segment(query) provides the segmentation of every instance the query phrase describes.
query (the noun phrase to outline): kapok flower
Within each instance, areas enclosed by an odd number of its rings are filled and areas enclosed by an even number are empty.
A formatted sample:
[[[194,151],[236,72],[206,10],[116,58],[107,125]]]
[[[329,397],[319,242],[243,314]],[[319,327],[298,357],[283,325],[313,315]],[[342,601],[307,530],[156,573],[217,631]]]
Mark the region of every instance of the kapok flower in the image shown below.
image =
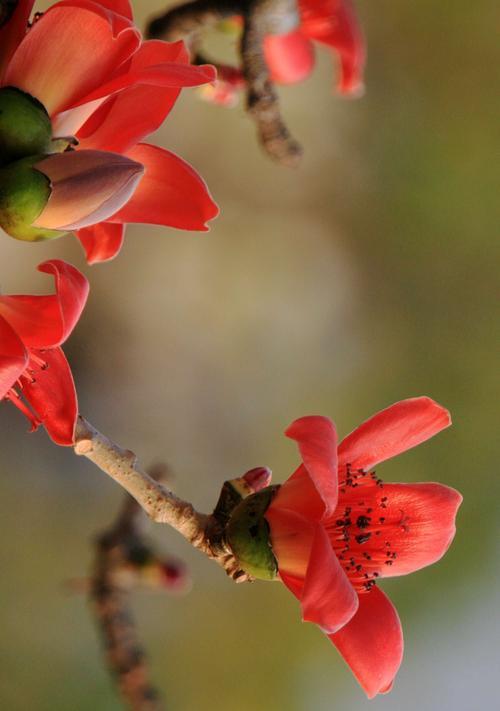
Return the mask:
[[[68,363],[60,346],[68,338],[76,324],[85,305],[89,289],[87,280],[77,269],[61,260],[50,260],[39,265],[38,270],[54,276],[56,293],[52,295],[22,295],[0,296],[0,400],[10,401],[27,417],[31,424],[32,432],[42,423],[53,441],[61,445],[72,445],[78,410],[74,383]]]
[[[206,223],[219,212],[203,181],[190,165],[169,151],[140,141],[158,128],[171,110],[182,88],[201,85],[215,80],[215,70],[209,66],[191,66],[183,42],[141,41],[140,33],[134,25],[129,0],[62,0],[51,7],[26,31],[34,0],[20,0],[8,23],[0,28],[0,104],[7,104],[12,119],[0,123],[0,163],[12,170],[16,161],[35,155],[40,160],[53,153],[69,149],[71,161],[78,160],[78,154],[91,150],[107,153],[110,164],[116,165],[116,153],[143,168],[128,196],[121,183],[109,200],[94,199],[87,192],[72,196],[73,203],[102,204],[96,216],[80,208],[71,224],[84,247],[89,263],[114,258],[122,245],[126,222],[144,222],[191,230],[207,231]],[[49,222],[54,234],[47,235],[49,225],[45,218],[52,214],[52,192],[33,223],[24,224],[39,228],[41,240],[64,234],[66,225]],[[23,231],[12,230],[13,236],[23,239]],[[23,116],[21,136],[18,121]]]
[[[286,84],[299,82],[309,76],[314,66],[314,43],[326,45],[338,56],[340,67],[337,89],[340,93],[356,96],[363,91],[363,72],[365,60],[365,48],[364,39],[351,0],[299,0],[299,9],[300,23],[298,27],[284,34],[267,35],[264,42],[265,55],[272,77],[276,82]]]
[[[369,697],[389,691],[402,659],[403,639],[400,621],[394,606],[376,584],[382,578],[407,574],[440,560],[455,535],[455,516],[463,497],[453,489],[436,483],[386,484],[374,473],[373,466],[424,442],[451,423],[448,411],[427,397],[420,397],[399,402],[373,416],[337,445],[336,427],[328,418],[316,416],[304,417],[293,422],[285,434],[298,442],[302,464],[282,486],[268,488],[244,500],[234,512],[227,529],[228,541],[243,568],[257,577],[272,578],[277,576],[300,601],[303,619],[317,624],[336,646]]]

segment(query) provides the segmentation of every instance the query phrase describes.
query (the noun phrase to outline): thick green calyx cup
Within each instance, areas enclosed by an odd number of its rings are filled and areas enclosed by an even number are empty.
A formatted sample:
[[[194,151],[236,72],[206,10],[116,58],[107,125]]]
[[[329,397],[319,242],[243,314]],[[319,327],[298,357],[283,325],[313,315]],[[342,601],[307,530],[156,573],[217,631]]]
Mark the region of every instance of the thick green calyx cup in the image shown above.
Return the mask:
[[[0,89],[0,167],[28,156],[47,152],[52,138],[52,128],[50,118],[45,108],[37,99],[17,88],[7,86]]]
[[[32,166],[44,157],[39,155],[29,157],[0,168],[0,227],[8,234],[17,239],[27,241],[37,241],[58,238],[66,233],[62,231],[33,227],[32,224],[37,218],[45,207],[51,194],[51,187],[49,178]]]
[[[270,529],[264,515],[279,487],[280,486],[270,486],[242,500],[234,510],[226,527],[225,532],[226,539],[243,570],[256,578],[267,580],[272,580],[276,578],[278,573],[278,565],[270,544]]]

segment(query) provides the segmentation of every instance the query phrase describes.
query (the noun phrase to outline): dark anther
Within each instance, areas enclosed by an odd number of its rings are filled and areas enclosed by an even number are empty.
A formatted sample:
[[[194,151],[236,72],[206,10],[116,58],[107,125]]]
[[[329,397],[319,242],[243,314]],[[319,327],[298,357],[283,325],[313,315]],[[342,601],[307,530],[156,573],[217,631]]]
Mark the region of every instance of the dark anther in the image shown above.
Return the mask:
[[[367,533],[365,534],[361,534],[356,536],[355,539],[358,544],[362,544],[366,542],[370,539],[371,535],[371,533]]]
[[[357,518],[356,523],[357,527],[362,529],[367,528],[370,524],[371,518],[364,515],[361,515]]]

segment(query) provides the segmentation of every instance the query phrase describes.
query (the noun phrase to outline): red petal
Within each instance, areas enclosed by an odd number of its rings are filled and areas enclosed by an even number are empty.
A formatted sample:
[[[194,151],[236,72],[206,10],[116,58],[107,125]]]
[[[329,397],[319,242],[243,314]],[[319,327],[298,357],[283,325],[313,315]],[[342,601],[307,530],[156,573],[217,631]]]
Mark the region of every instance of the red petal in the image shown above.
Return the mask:
[[[270,527],[270,536],[271,546],[278,563],[279,573],[286,585],[286,576],[292,576],[300,580],[304,580],[306,574],[315,532],[315,527],[302,516],[293,511],[281,509],[274,509],[269,507],[266,512],[265,517]]]
[[[363,73],[366,56],[364,38],[352,4],[349,0],[320,0],[313,3],[308,0],[301,0],[300,9],[302,19],[301,28],[308,37],[332,48],[339,56],[341,68],[338,89],[341,93],[359,94],[363,87]]]
[[[74,440],[74,432],[78,410],[74,381],[67,361],[61,349],[56,349],[36,351],[36,353],[48,366],[44,371],[35,365],[34,383],[25,383],[23,390],[23,394],[45,427],[49,435],[56,444],[71,446]]]
[[[298,442],[300,453],[305,466],[313,482],[325,505],[325,516],[333,512],[336,506],[338,494],[337,461],[337,437],[334,424],[330,419],[320,416],[307,416],[294,421],[285,432],[286,436],[290,437]]]
[[[403,639],[401,625],[397,612],[388,597],[379,588],[373,587],[370,592],[359,595],[359,609],[352,619],[338,632],[329,636],[342,655],[366,693],[368,698],[372,698],[379,693],[383,693],[389,689],[402,661],[403,649]]]
[[[420,444],[450,425],[451,419],[448,411],[428,397],[419,397],[401,401],[376,414],[362,424],[341,442],[338,449],[339,466],[344,466],[348,463],[354,468],[369,470],[378,463],[384,461]]]
[[[22,342],[15,332],[6,320],[0,316],[0,401],[14,385],[25,369],[28,363],[28,353]]]
[[[107,261],[113,259],[119,252],[123,243],[125,230],[125,225],[103,222],[96,225],[78,230],[76,234],[85,251],[87,262],[91,264]]]
[[[314,51],[312,43],[300,30],[298,29],[286,34],[277,35],[271,34],[264,37],[264,52],[266,61],[270,69],[272,80],[279,83],[289,84],[301,81],[309,76],[314,66]]]
[[[133,14],[131,5],[129,0],[98,0],[99,4],[107,8],[113,12],[117,14],[121,15],[133,21]],[[68,4],[70,5],[74,3],[70,0],[69,0]]]
[[[172,88],[195,87],[216,80],[216,69],[210,65],[202,65],[196,66],[180,64],[173,62],[147,67],[137,70],[130,70],[115,77],[90,93],[84,96],[77,101],[73,102],[73,106],[78,106],[112,95],[133,85],[149,85],[157,87]]]
[[[323,501],[319,494],[317,489],[304,465],[301,465],[294,473],[279,489],[277,493],[273,498],[268,510],[280,508],[296,512],[305,518],[310,521],[319,521],[322,517],[325,510],[325,506]]]
[[[27,30],[27,24],[35,0],[19,0],[19,1],[13,13],[7,23],[0,28],[0,84],[2,84],[2,74],[15,50],[22,40]]]
[[[146,144],[139,144],[126,153],[128,157],[143,164],[146,168],[146,172],[134,194],[127,204],[108,221],[112,222],[125,223],[132,222],[164,225],[181,229],[207,231],[206,223],[218,214],[218,209],[211,197],[203,180],[190,165],[174,154],[161,148]]]
[[[337,558],[325,529],[319,524],[315,533],[304,583],[301,595],[301,601],[303,620],[318,624],[326,634],[332,634],[342,628],[354,615],[358,607],[358,596]]]
[[[390,566],[383,565],[380,574],[385,577],[392,577],[407,574],[434,563],[444,555],[455,535],[455,517],[462,500],[460,493],[453,489],[440,484],[433,483],[399,484],[384,484],[383,493],[387,498],[387,507],[383,512],[385,519],[384,528],[391,543],[391,551],[395,551],[397,555]]]
[[[116,27],[112,21],[117,18],[96,3],[81,3],[71,6],[55,5],[33,27],[20,44],[10,62],[4,78],[4,84],[16,86],[38,98],[51,114],[65,110],[77,102],[85,95],[96,90],[135,50],[140,42],[138,32],[122,16]]]
[[[179,86],[175,88],[141,84],[128,87],[115,96],[110,97],[90,118],[77,133],[81,148],[99,148],[117,152],[124,152],[160,126],[172,108],[180,92]],[[176,62],[184,65],[190,63],[183,42],[169,43],[154,40],[144,43],[134,55],[131,62],[131,70],[136,71],[155,65]]]
[[[56,294],[49,296],[36,296],[26,295],[0,296],[0,312],[28,348],[45,348],[59,345],[67,339],[77,322],[85,305],[89,289],[88,281],[75,267],[61,260],[50,260],[39,265],[38,271],[54,275]]]

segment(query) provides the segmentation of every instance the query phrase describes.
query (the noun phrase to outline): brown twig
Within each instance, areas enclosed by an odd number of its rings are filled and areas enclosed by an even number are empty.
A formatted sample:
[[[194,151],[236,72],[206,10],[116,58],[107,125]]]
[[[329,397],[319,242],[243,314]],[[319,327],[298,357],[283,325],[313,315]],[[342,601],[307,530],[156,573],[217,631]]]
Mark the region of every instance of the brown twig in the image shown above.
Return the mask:
[[[243,31],[240,46],[242,72],[247,86],[247,110],[256,123],[259,140],[268,155],[283,165],[293,167],[297,165],[302,154],[302,148],[292,137],[281,116],[278,96],[271,79],[264,53],[264,37],[269,34],[283,34],[295,28],[299,23],[297,0],[195,0],[170,9],[150,22],[146,29],[146,36],[153,38],[160,38],[171,41],[183,38],[193,53],[195,60],[200,48],[202,31],[211,28],[219,21],[230,16],[241,15],[243,19]]]
[[[129,607],[129,592],[121,577],[134,551],[145,547],[140,532],[140,518],[143,514],[137,502],[127,495],[124,507],[113,526],[102,534],[96,542],[95,567],[90,586],[90,598],[103,640],[109,669],[115,680],[124,701],[134,711],[160,711],[164,708],[157,691],[150,678],[145,652],[138,638],[135,623]]]
[[[166,523],[175,529],[195,547],[220,565],[234,581],[243,582],[251,579],[249,575],[242,570],[232,552],[225,542],[222,527],[216,516],[198,513],[191,504],[182,500],[140,468],[135,454],[129,450],[125,450],[107,438],[80,416],[76,428],[74,450],[76,454],[85,456],[111,477],[133,497],[152,520],[159,523]]]
[[[241,13],[241,6],[245,0],[195,0],[170,8],[164,13],[150,21],[146,29],[145,33],[148,38],[155,38],[170,41],[184,40],[190,49],[194,49],[201,39],[201,32],[212,27],[218,22],[224,19]]]
[[[241,42],[241,51],[243,71],[247,84],[247,109],[256,121],[259,139],[269,156],[288,167],[295,167],[300,160],[302,153],[301,147],[292,137],[281,116],[278,96],[271,78],[263,50],[265,34],[279,33],[280,21],[286,24],[287,29],[293,29],[290,19],[298,22],[295,0],[255,0],[244,17],[244,27]]]

